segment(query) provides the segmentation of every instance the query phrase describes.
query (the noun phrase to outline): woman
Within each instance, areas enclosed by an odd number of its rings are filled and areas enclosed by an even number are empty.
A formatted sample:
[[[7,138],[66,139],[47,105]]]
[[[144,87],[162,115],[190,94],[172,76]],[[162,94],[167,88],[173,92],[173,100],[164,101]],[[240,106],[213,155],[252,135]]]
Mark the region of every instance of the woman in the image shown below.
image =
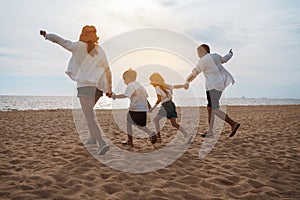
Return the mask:
[[[93,107],[101,96],[103,96],[104,91],[108,97],[111,97],[112,91],[112,80],[111,73],[105,53],[98,43],[99,38],[96,34],[96,28],[93,26],[83,26],[79,41],[73,42],[64,39],[54,34],[48,34],[43,29],[39,32],[46,39],[58,44],[73,54],[69,62],[66,74],[73,80],[77,82],[77,90],[83,112],[87,121],[90,137],[87,144],[96,144],[98,141],[99,147],[98,155],[103,155],[108,151],[109,147],[104,141],[101,136],[100,129],[97,123]]]

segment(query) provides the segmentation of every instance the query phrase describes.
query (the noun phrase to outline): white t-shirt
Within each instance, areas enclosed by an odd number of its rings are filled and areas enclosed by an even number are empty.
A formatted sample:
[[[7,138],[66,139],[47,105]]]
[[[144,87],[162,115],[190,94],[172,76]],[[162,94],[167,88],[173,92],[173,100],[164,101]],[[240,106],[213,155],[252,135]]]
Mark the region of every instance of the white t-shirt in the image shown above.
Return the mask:
[[[218,54],[207,54],[199,60],[198,64],[197,65],[194,69],[197,73],[199,73],[203,72],[205,78],[206,86],[206,91],[214,89],[221,91],[223,91],[230,83],[234,84],[234,79],[232,75],[226,70],[222,64],[227,62],[231,58],[233,54],[232,53],[228,53],[227,55],[223,57]]]
[[[167,89],[168,93],[167,95],[159,86],[157,86],[155,87],[156,93],[157,94],[161,96],[161,103],[168,102],[166,101],[172,100],[173,88],[173,86],[171,86],[171,90],[169,89]]]
[[[148,110],[148,103],[147,99],[148,95],[146,91],[142,85],[136,81],[128,84],[126,89],[124,95],[130,98],[130,105],[129,110],[132,111],[140,111],[147,112]]]
[[[69,61],[66,73],[71,79],[77,82],[77,87],[91,86],[95,86],[99,89],[105,92],[108,90],[107,85],[105,71],[107,67],[109,67],[107,59],[104,51],[99,45],[97,48],[97,55],[91,56],[87,51],[87,44],[80,41],[74,42],[64,39],[57,35],[53,34],[46,34],[45,38],[53,42],[58,44],[69,51],[72,52],[72,56]]]

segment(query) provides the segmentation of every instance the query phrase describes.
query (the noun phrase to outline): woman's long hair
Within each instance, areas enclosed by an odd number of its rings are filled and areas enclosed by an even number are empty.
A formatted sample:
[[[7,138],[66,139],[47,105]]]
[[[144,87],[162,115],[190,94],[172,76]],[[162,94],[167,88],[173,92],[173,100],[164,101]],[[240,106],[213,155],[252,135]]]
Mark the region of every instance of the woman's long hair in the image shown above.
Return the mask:
[[[165,83],[165,81],[162,76],[158,73],[154,73],[150,76],[149,80],[150,78],[151,83],[154,87],[159,86],[164,92],[167,96],[170,95],[171,95],[172,87],[169,85]]]
[[[82,30],[79,40],[80,41],[86,43],[87,43],[87,52],[92,54],[91,55],[93,56],[94,54],[94,51],[93,51],[98,44],[99,37],[96,34],[96,27],[87,25],[83,27]],[[96,55],[97,53],[97,51],[95,51]]]

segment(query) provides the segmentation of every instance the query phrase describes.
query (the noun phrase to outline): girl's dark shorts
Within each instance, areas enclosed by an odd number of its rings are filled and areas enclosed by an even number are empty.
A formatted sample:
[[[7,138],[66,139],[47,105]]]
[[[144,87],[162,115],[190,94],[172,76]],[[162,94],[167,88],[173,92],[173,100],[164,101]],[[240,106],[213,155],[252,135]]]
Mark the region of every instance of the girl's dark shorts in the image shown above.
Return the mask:
[[[127,122],[133,125],[137,125],[142,127],[146,126],[147,114],[147,112],[142,112],[144,111],[139,112],[133,111],[129,111],[127,115]]]
[[[177,118],[176,106],[175,105],[171,100],[168,101],[163,103],[160,110],[159,109],[158,115],[166,117],[169,119],[172,118]]]

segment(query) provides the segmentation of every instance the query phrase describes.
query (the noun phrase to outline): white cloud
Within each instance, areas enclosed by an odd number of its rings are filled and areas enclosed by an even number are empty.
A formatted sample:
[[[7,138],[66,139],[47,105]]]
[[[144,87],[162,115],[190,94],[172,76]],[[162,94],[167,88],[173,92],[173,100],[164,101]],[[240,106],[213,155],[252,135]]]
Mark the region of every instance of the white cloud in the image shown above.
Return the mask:
[[[159,27],[174,30],[186,34],[199,42],[206,42],[210,44],[213,51],[225,54],[230,48],[234,49],[235,54],[233,59],[227,64],[229,69],[236,75],[241,84],[245,83],[250,84],[259,82],[265,85],[280,79],[287,84],[300,85],[298,57],[300,52],[300,16],[299,12],[300,5],[299,1],[262,0],[246,1],[229,0],[225,1],[217,0],[212,1],[196,0],[187,0],[183,1],[175,0],[131,0],[125,1],[121,0],[101,1],[97,0],[91,1],[76,0],[58,1],[35,1],[31,0],[23,1],[3,1],[0,10],[0,68],[1,76],[10,76],[14,75],[27,76],[60,76],[65,69],[70,54],[54,44],[44,41],[38,34],[39,29],[43,28],[50,32],[56,33],[71,40],[77,40],[81,29],[86,24],[92,24],[97,26],[102,42],[125,31],[146,27]]]

